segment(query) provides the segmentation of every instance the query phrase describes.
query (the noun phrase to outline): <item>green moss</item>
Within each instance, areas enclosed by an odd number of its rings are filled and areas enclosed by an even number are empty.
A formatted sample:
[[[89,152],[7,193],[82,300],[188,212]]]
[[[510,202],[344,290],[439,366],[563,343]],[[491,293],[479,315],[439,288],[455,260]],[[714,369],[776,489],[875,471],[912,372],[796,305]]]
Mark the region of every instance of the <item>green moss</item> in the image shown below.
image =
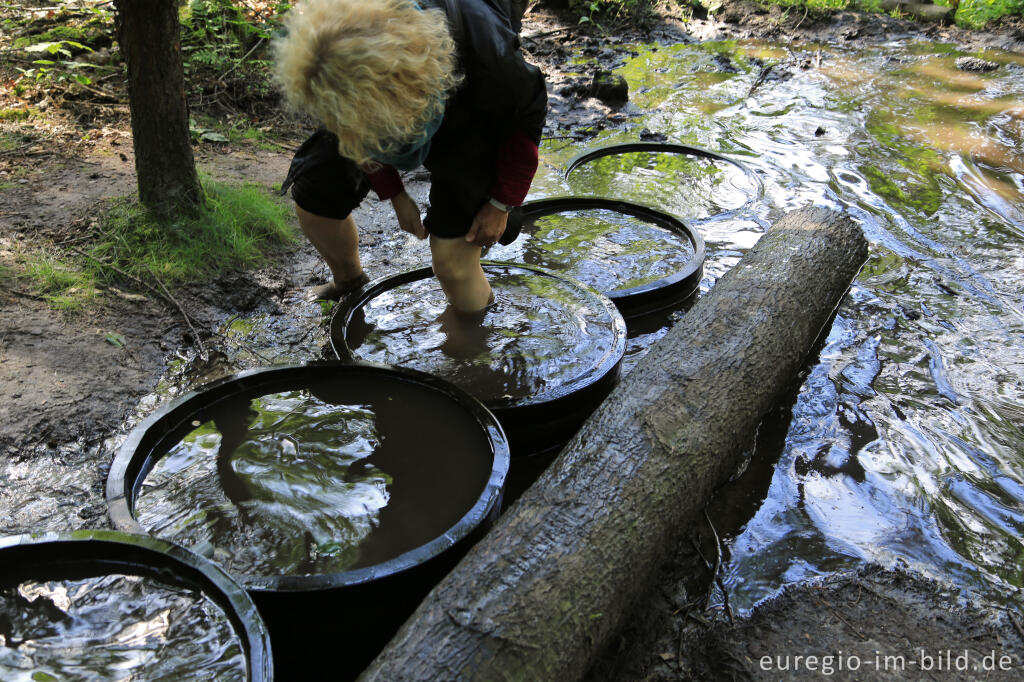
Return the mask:
[[[0,109],[0,121],[12,122],[29,120],[38,116],[39,114],[38,110],[28,107],[20,107],[16,108],[10,108]]]

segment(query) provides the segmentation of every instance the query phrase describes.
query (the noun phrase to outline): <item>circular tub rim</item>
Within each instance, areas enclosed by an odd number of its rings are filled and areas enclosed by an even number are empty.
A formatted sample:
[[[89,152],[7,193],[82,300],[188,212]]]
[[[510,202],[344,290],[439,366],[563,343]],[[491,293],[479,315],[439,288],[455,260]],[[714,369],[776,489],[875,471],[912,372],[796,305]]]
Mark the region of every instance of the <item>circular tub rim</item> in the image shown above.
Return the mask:
[[[628,288],[600,292],[617,306],[625,317],[629,318],[666,308],[692,295],[698,290],[703,274],[703,268],[706,257],[706,247],[703,238],[697,229],[687,221],[672,214],[646,205],[628,201],[598,197],[561,196],[525,202],[521,208],[524,221],[567,211],[602,209],[647,220],[689,241],[694,252],[682,270],[644,284]]]
[[[471,534],[501,502],[510,460],[510,452],[506,436],[495,416],[473,396],[448,381],[420,371],[375,363],[347,363],[336,361],[313,361],[303,364],[290,364],[246,370],[203,385],[163,405],[132,430],[118,450],[107,478],[106,493],[109,517],[117,529],[151,536],[134,517],[134,504],[141,484],[159,457],[152,460],[152,451],[161,443],[163,435],[187,419],[200,408],[274,380],[285,380],[293,373],[303,373],[322,377],[325,371],[376,373],[383,371],[405,382],[423,385],[447,395],[469,411],[470,416],[480,425],[491,445],[492,462],[490,475],[473,506],[451,527],[431,541],[378,564],[340,572],[309,575],[233,575],[245,589],[256,592],[308,592],[362,584],[406,571],[429,561]],[[166,420],[177,420],[155,437],[150,431]],[[210,394],[216,391],[224,392],[214,402],[209,402]],[[143,455],[136,454],[144,446],[146,451]]]
[[[232,625],[232,629],[241,641],[247,666],[247,679],[251,682],[265,682],[273,679],[273,659],[269,632],[251,597],[243,586],[219,565],[175,543],[149,535],[102,529],[85,529],[73,531],[28,533],[0,537],[0,556],[11,553],[27,553],[33,565],[50,566],[83,566],[98,574],[115,573],[120,566],[126,568],[124,574],[139,574],[169,584],[166,571],[175,570],[188,574],[179,579],[179,584],[199,585],[203,594],[221,606]],[[7,562],[0,562],[0,577],[15,573],[18,569]],[[206,593],[212,586],[217,595]]]
[[[624,356],[627,343],[627,330],[624,318],[615,303],[598,290],[580,281],[541,267],[513,262],[482,260],[481,264],[485,271],[489,268],[515,268],[531,271],[556,279],[574,286],[593,298],[607,313],[612,322],[613,340],[612,348],[599,365],[555,391],[527,400],[516,402],[477,399],[490,411],[514,410],[550,404],[571,398],[574,394],[600,382],[617,371]],[[329,338],[332,349],[340,361],[353,364],[378,364],[355,356],[342,332],[347,329],[354,312],[377,295],[389,289],[405,284],[434,276],[432,268],[428,266],[400,272],[371,281],[339,302],[334,308],[330,325]]]
[[[729,163],[741,170],[754,186],[754,193],[740,206],[715,213],[699,219],[700,222],[723,219],[736,215],[753,205],[764,196],[764,182],[747,165],[727,155],[699,146],[665,142],[635,141],[602,146],[580,153],[569,161],[563,176],[567,179],[572,172],[582,165],[594,160],[608,156],[639,152],[690,155]]]

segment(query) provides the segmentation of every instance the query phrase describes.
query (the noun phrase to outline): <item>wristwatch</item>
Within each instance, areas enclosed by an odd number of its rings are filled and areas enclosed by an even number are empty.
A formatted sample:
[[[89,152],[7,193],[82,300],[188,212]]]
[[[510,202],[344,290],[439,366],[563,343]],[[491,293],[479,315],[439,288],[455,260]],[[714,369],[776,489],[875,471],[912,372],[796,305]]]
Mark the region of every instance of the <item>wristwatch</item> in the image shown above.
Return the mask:
[[[505,213],[509,213],[513,207],[498,201],[494,197],[489,198],[489,203],[496,208],[501,211]]]

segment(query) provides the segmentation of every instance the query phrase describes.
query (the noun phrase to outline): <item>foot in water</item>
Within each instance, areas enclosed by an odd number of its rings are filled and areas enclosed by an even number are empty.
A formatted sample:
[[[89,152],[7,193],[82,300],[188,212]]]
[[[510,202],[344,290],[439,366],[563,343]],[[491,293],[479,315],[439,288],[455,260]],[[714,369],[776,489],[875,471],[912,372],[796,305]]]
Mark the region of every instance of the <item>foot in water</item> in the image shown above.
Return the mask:
[[[370,281],[368,276],[364,273],[362,273],[356,277],[342,282],[340,284],[333,280],[325,284],[314,287],[311,291],[312,300],[320,299],[337,301],[363,286]]]

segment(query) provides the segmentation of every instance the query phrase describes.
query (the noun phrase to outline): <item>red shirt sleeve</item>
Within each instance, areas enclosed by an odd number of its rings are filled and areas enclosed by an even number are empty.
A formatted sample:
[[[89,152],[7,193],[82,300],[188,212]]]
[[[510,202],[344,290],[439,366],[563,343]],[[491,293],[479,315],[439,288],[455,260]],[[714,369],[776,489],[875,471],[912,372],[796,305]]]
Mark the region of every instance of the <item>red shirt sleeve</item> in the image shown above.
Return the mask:
[[[392,166],[380,164],[375,164],[372,168],[376,169],[371,171],[369,166],[364,166],[363,169],[366,173],[373,189],[380,200],[385,200],[390,199],[404,191],[404,186],[397,170]]]
[[[499,202],[517,207],[523,203],[538,167],[538,144],[524,131],[518,131],[499,147],[496,172],[497,176],[490,195]]]

